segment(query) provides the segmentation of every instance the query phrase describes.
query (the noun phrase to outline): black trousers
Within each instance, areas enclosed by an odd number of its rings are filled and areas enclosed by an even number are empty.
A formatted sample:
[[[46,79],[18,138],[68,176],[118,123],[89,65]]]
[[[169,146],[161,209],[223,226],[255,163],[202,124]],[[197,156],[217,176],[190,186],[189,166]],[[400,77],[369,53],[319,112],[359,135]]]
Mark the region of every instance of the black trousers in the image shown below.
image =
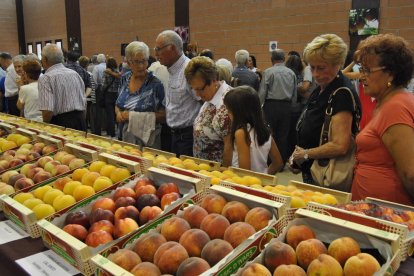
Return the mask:
[[[191,125],[190,127],[180,128],[171,128],[171,137],[172,135],[171,144],[171,151],[177,155],[178,156],[182,155],[193,156],[193,128]]]
[[[107,92],[105,98],[105,105],[106,123],[106,127],[107,135],[112,136],[110,137],[115,137],[115,105],[118,95],[117,93],[111,93]]]
[[[266,100],[263,109],[266,121],[269,124],[272,131],[272,136],[276,143],[281,155],[282,159],[285,165],[288,158],[288,141],[290,125],[291,117],[291,101]]]
[[[20,111],[17,107],[18,95],[14,95],[16,96],[8,97],[6,98],[8,107],[9,114],[17,116],[20,116]]]
[[[86,131],[86,124],[85,115],[84,111],[82,111],[74,110],[69,112],[63,113],[53,116],[50,123],[53,124],[82,131]]]

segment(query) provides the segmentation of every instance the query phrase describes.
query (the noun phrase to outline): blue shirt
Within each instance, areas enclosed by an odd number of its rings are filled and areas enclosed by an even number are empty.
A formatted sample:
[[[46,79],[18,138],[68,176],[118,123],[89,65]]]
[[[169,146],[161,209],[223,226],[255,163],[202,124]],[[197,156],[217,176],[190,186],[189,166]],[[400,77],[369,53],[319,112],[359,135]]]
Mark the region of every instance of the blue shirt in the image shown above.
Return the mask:
[[[140,88],[136,93],[131,93],[129,87],[129,83],[133,72],[129,72],[122,76],[119,89],[119,94],[118,98],[116,102],[116,106],[122,110],[134,111],[139,112],[154,112],[165,106],[163,104],[165,95],[163,86],[160,80],[151,73],[153,72],[149,72],[144,82]]]

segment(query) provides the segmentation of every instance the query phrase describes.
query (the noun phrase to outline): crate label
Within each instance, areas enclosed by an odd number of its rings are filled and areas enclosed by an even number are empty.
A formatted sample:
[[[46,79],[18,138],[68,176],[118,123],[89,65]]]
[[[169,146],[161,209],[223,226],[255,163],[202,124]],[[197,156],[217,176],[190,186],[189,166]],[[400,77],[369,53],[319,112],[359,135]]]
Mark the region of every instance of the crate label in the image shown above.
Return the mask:
[[[33,276],[53,276],[58,275],[60,276],[75,275],[81,272],[68,264],[59,256],[51,250],[46,251],[42,252],[20,259],[15,261],[27,272]]]
[[[218,276],[225,276],[230,275],[236,272],[240,267],[244,266],[247,262],[254,254],[257,250],[257,246],[254,246],[243,252],[233,260],[217,273]]]
[[[0,244],[4,244],[13,241],[24,238],[29,236],[28,234],[19,228],[14,223],[9,220],[5,220],[7,221],[1,221],[0,224]]]

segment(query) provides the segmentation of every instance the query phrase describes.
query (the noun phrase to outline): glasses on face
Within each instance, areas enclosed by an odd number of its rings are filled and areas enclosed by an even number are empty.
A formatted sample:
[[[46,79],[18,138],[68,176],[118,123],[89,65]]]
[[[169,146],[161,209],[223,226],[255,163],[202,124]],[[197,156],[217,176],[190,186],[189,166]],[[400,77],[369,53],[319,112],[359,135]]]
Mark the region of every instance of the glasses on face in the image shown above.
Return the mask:
[[[206,82],[202,88],[193,88],[194,91],[198,93],[204,92],[204,91],[208,84]]]
[[[171,45],[172,44],[167,44],[161,47],[155,47],[154,50],[156,52],[158,52],[167,47]]]
[[[147,63],[148,59],[143,59],[141,60],[128,60],[129,63],[135,65],[145,65]]]
[[[360,66],[360,70],[359,68],[360,73],[362,73],[362,74],[367,76],[371,74],[372,73],[379,71],[380,71],[386,68],[385,66],[375,67],[371,68],[365,67]]]

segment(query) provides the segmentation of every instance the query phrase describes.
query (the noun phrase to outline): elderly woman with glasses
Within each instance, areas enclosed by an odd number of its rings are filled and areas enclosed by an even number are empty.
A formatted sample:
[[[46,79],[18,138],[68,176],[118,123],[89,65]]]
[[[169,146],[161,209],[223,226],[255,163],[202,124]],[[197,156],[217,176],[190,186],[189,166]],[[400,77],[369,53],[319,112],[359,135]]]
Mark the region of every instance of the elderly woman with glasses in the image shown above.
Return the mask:
[[[353,101],[351,95],[346,88],[350,89],[359,109],[360,105],[357,94],[354,89],[349,79],[342,74],[341,69],[344,64],[347,53],[347,46],[341,38],[334,34],[326,34],[315,37],[304,49],[304,59],[310,66],[313,78],[318,85],[312,93],[297,125],[298,137],[298,143],[292,155],[290,167],[298,167],[299,164],[302,172],[303,181],[308,183],[321,185],[324,183],[316,183],[311,174],[311,168],[313,161],[318,162],[319,159],[329,159],[344,156],[352,149],[352,136],[358,132],[358,119],[355,115]],[[332,97],[331,108],[331,120],[330,127],[331,133],[329,141],[321,145],[320,142],[320,137],[329,100],[334,91],[344,86]],[[350,181],[347,187],[331,187],[333,188],[350,191]]]
[[[360,71],[365,94],[376,99],[375,111],[371,120],[356,138],[357,148],[356,156],[357,162],[352,188],[352,195],[354,200],[359,200],[369,196],[408,205],[414,205],[414,95],[408,92],[405,88],[412,77],[414,64],[413,50],[403,38],[392,34],[383,34],[369,37],[359,45],[357,60],[361,65]]]
[[[122,140],[128,142],[137,144],[141,146],[147,146],[155,148],[160,148],[160,144],[161,122],[165,122],[165,108],[163,103],[164,99],[164,88],[160,80],[147,70],[149,54],[149,47],[143,42],[133,41],[125,49],[126,60],[131,71],[122,76],[119,88],[115,109],[116,115],[116,119],[119,124],[119,128]]]
[[[224,156],[229,157],[232,152],[232,147],[230,139],[230,126],[231,124],[229,115],[223,101],[224,96],[231,88],[226,82],[218,80],[218,71],[215,62],[208,57],[201,56],[191,59],[185,70],[185,76],[187,81],[196,93],[204,102],[203,106],[201,107],[198,115],[194,121],[193,132],[194,136],[193,151],[194,156],[200,158],[219,162],[226,166],[230,165],[230,160],[223,160]],[[229,154],[223,155],[226,150]]]

